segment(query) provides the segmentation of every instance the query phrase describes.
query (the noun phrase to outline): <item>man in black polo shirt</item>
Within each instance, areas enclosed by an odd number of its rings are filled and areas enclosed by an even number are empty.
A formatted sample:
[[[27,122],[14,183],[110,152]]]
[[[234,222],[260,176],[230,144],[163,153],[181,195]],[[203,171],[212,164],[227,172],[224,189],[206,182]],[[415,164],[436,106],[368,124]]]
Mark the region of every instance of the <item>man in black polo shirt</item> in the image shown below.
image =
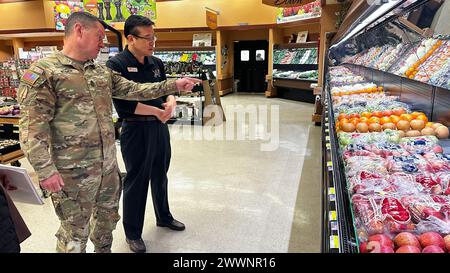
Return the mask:
[[[124,180],[123,195],[123,223],[127,241],[132,251],[137,252],[146,252],[146,247],[141,237],[143,228],[145,211],[149,181],[151,186],[152,196],[157,225],[180,231],[185,229],[184,224],[174,219],[169,210],[167,185],[168,181],[167,176],[171,157],[170,136],[166,122],[171,116],[176,105],[175,97],[171,95],[157,99],[139,102],[114,99],[113,101],[119,117],[123,119],[120,139],[121,150],[127,173]],[[148,18],[136,15],[132,15],[125,21],[124,34],[127,39],[127,46],[124,51],[109,60],[106,65],[116,71],[120,72],[123,77],[140,83],[164,81],[166,77],[162,61],[152,55],[156,38],[155,37],[153,27],[154,23]]]

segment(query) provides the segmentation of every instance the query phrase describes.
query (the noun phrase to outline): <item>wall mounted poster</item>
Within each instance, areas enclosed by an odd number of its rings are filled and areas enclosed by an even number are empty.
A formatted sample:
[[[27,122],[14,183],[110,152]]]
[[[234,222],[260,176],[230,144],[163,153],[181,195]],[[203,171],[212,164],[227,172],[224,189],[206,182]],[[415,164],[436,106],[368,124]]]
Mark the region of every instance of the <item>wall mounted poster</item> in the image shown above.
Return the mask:
[[[118,22],[123,22],[131,15],[141,15],[149,18],[153,21],[156,21],[156,0],[84,0],[84,6],[86,11],[94,15],[100,19],[105,21],[109,23]]]
[[[53,7],[56,30],[64,30],[64,26],[67,19],[73,12],[81,11],[85,10],[83,8],[83,2],[79,1],[53,1]]]
[[[296,43],[305,43],[307,41],[308,31],[301,31],[299,32],[298,32],[297,36]]]

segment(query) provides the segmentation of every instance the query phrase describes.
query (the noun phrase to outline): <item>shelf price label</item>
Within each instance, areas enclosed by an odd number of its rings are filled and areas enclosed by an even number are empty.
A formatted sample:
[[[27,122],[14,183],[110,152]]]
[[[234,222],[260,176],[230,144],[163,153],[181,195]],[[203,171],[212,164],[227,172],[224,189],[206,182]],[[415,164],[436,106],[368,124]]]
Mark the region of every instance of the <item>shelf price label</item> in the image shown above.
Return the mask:
[[[328,143],[330,141],[330,137],[328,134],[326,137],[325,135],[325,139]]]
[[[333,187],[329,187],[328,190],[328,194],[330,195],[334,195],[335,193],[335,188]]]
[[[326,143],[326,148],[327,150],[331,150],[331,144],[330,143]]]
[[[325,130],[325,133],[329,133],[329,129],[327,127]]]
[[[336,211],[329,211],[329,221],[336,221],[337,219],[336,215]]]
[[[338,249],[339,247],[339,237],[336,235],[331,235],[330,238],[330,248]]]
[[[333,170],[333,165],[331,161],[328,161],[327,164],[328,170],[331,171]]]

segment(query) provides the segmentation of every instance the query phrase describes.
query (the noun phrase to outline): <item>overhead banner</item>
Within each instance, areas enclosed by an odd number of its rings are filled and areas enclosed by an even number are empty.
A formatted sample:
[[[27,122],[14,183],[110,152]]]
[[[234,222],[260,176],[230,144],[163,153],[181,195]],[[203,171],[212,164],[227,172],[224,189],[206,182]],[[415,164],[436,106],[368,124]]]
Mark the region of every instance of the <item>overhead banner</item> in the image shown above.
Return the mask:
[[[262,3],[268,5],[281,8],[286,7],[294,7],[304,5],[311,2],[316,1],[314,0],[262,0]]]
[[[321,17],[321,1],[315,1],[302,6],[282,8],[278,8],[277,23],[281,23],[297,21],[307,19]]]
[[[156,8],[156,0],[84,0],[84,6],[86,11],[94,15],[100,19],[105,21],[109,23],[118,22],[123,22],[131,15],[141,15],[146,17],[152,20],[152,21],[156,21],[157,17]]]
[[[207,26],[211,29],[217,29],[217,14],[208,10],[206,10],[206,22]]]

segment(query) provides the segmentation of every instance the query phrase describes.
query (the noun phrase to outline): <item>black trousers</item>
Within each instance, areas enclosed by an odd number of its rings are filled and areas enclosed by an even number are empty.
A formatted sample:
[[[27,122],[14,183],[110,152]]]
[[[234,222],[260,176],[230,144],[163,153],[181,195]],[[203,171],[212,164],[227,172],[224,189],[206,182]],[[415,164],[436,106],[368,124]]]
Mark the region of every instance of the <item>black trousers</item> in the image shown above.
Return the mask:
[[[1,187],[0,190],[0,253],[20,253],[20,247],[18,239],[16,232],[15,225],[11,217],[10,211],[9,209],[7,199]]]
[[[141,238],[144,222],[145,210],[149,183],[150,183],[155,214],[157,223],[167,223],[172,222],[173,218],[170,212],[168,201],[168,185],[167,172],[169,168],[171,156],[170,136],[167,124],[164,124],[159,121],[135,121],[131,122],[123,121],[120,139],[121,145],[121,150],[127,173],[124,180],[123,191],[123,223],[126,237],[131,240],[135,240]]]

